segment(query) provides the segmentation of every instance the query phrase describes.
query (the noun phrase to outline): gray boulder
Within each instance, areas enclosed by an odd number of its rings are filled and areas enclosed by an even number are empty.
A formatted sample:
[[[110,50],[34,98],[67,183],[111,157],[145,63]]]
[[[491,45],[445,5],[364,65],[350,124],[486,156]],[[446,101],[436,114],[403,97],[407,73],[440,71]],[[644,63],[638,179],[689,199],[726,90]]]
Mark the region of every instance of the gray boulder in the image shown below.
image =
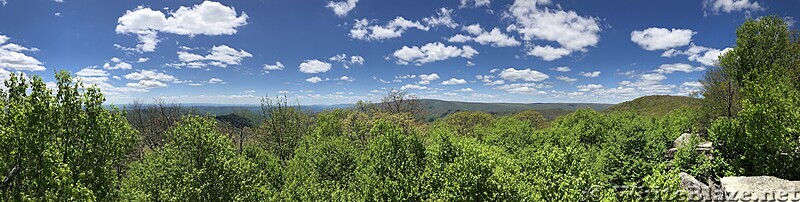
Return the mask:
[[[701,143],[696,146],[696,150],[699,151],[708,152],[713,150],[713,143],[711,142],[706,141]]]
[[[673,143],[673,148],[679,148],[689,143],[689,142],[694,135],[690,133],[682,133]]]
[[[726,199],[729,201],[800,201],[800,181],[790,181],[770,176],[764,176],[742,177],[738,176],[736,177],[725,177],[720,180],[723,187],[726,193]]]
[[[679,173],[681,181],[680,185],[683,189],[687,191],[687,198],[691,201],[711,201],[712,197],[711,190],[709,186],[701,182],[694,177],[684,172]]]

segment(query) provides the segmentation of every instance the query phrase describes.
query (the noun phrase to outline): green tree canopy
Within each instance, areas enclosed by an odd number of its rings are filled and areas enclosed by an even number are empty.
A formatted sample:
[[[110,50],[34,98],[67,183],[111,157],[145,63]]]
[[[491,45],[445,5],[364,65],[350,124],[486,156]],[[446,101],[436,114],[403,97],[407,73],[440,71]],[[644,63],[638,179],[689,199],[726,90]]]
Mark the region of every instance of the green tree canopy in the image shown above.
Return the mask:
[[[800,43],[791,37],[787,24],[780,17],[770,16],[746,21],[737,31],[736,44],[732,50],[720,57],[721,66],[727,70],[740,86],[742,99],[738,118],[717,120],[712,126],[709,132],[711,137],[719,146],[720,154],[732,166],[734,173],[749,175],[771,175],[792,179],[800,179],[800,98],[798,72],[800,65]]]
[[[256,201],[274,197],[277,192],[273,172],[278,172],[277,163],[270,163],[270,157],[260,157],[267,154],[256,151],[247,152],[249,156],[262,162],[249,161],[245,158],[237,155],[231,142],[226,135],[221,134],[216,131],[215,120],[191,115],[185,117],[167,133],[167,142],[161,149],[148,154],[139,162],[133,165],[128,176],[125,180],[120,192],[124,199],[136,201]]]
[[[56,74],[55,94],[37,75],[29,80],[24,76],[13,74],[5,83],[5,88],[0,88],[0,152],[0,171],[7,174],[7,181],[0,184],[0,199],[5,201],[42,200],[110,201],[114,199],[119,178],[123,175],[121,161],[125,154],[132,148],[136,141],[136,132],[124,118],[124,113],[115,109],[109,110],[102,105],[105,99],[97,87],[85,87],[79,82],[74,82],[69,73],[63,71]]]

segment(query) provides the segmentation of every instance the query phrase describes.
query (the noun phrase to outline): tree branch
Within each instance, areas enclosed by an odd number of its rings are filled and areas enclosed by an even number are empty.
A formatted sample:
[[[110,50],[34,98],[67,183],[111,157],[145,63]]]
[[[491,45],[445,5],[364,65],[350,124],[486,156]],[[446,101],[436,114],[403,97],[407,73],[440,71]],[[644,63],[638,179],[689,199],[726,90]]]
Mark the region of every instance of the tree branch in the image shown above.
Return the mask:
[[[3,180],[1,184],[0,182],[0,190],[6,190],[10,187],[10,183],[12,182],[14,177],[18,174],[20,170],[20,166],[18,164],[16,165],[15,165],[4,179]]]

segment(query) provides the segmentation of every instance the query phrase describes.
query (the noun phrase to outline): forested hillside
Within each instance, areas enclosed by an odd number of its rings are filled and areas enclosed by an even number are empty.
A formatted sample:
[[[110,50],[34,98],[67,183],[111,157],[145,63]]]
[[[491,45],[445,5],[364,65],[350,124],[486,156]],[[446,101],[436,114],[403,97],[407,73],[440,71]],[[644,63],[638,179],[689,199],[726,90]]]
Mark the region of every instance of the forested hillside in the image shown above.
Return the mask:
[[[646,96],[614,105],[604,110],[606,112],[620,112],[627,111],[646,116],[662,116],[666,115],[674,110],[684,107],[692,109],[700,109],[701,99],[683,96],[654,95],[652,96]]]
[[[487,103],[467,102],[449,101],[430,99],[420,99],[419,103],[425,111],[425,120],[432,121],[459,112],[471,112],[478,111],[496,115],[509,115],[515,112],[525,110],[535,110],[543,115],[547,119],[552,120],[559,116],[564,115],[579,109],[589,108],[600,111],[614,105],[611,104],[589,103]],[[231,106],[200,104],[192,104],[190,105],[182,105],[182,107],[193,110],[199,114],[223,115],[230,114],[237,114],[247,116],[248,112],[257,114],[261,112],[261,107],[257,105],[249,105]],[[312,113],[318,113],[327,110],[350,108],[355,105],[349,104],[340,104],[338,105],[299,105],[300,109]],[[125,107],[129,108],[133,105],[126,105]]]
[[[596,110],[603,110],[613,105],[609,104],[589,103],[477,103],[465,102],[447,101],[427,99],[419,100],[428,113],[427,119],[431,120],[444,117],[459,112],[465,112],[478,111],[498,115],[508,115],[518,111],[527,110],[535,110],[551,120],[557,117],[579,109],[589,108]]]
[[[800,181],[800,45],[797,32],[791,31],[781,17],[765,17],[745,22],[739,29],[733,49],[720,57],[720,66],[700,82],[704,85],[699,111],[694,98],[672,97],[646,97],[613,107],[604,113],[579,105],[566,104],[562,109],[575,111],[550,121],[536,110],[526,110],[500,115],[470,110],[464,102],[448,115],[430,122],[423,101],[401,91],[392,91],[379,103],[359,102],[351,107],[310,114],[285,97],[264,98],[257,123],[245,116],[208,116],[179,105],[161,103],[132,105],[125,109],[103,107],[104,96],[96,86],[83,86],[66,71],[58,72],[56,86],[48,87],[41,77],[12,74],[0,91],[0,158],[0,200],[5,201],[596,201],[687,200],[686,192],[681,190],[679,173],[683,172],[709,180],[736,175],[767,175]],[[715,149],[708,154],[695,152],[695,146],[709,140]],[[698,133],[673,150],[674,142],[683,132]],[[515,108],[504,103],[486,109]]]

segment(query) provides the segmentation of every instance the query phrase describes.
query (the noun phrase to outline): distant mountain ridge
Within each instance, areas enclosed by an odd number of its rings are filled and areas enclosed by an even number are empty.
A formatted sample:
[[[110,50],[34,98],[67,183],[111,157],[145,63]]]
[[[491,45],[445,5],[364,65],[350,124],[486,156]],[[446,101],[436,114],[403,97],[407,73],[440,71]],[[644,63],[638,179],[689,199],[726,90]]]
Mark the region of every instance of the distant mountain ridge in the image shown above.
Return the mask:
[[[428,113],[428,119],[441,118],[451,114],[463,111],[480,111],[492,114],[501,115],[505,115],[513,113],[517,111],[532,109],[540,112],[546,118],[551,120],[557,117],[579,109],[588,108],[601,111],[613,106],[613,104],[591,103],[485,103],[471,102],[449,101],[430,99],[422,99],[421,101]]]
[[[518,111],[531,109],[538,111],[546,118],[551,120],[559,116],[569,113],[578,109],[589,108],[594,110],[601,111],[613,106],[613,104],[591,103],[490,103],[450,101],[431,99],[421,99],[420,102],[428,114],[426,119],[431,120],[444,117],[451,114],[464,111],[480,111],[497,115],[507,115]],[[191,109],[200,114],[221,115],[229,114],[238,111],[246,111],[254,113],[261,113],[261,106],[257,104],[242,105],[208,104],[188,103],[179,105],[185,108]],[[335,105],[302,105],[299,107],[303,110],[315,113],[333,109],[348,108],[354,106],[354,104],[337,104]],[[117,105],[118,108],[124,109],[128,105]]]
[[[684,96],[656,95],[649,96],[645,96],[637,98],[633,100],[617,104],[604,110],[604,112],[616,112],[629,111],[640,115],[649,116],[663,116],[668,114],[674,110],[682,107],[699,108],[701,104],[701,99]]]

